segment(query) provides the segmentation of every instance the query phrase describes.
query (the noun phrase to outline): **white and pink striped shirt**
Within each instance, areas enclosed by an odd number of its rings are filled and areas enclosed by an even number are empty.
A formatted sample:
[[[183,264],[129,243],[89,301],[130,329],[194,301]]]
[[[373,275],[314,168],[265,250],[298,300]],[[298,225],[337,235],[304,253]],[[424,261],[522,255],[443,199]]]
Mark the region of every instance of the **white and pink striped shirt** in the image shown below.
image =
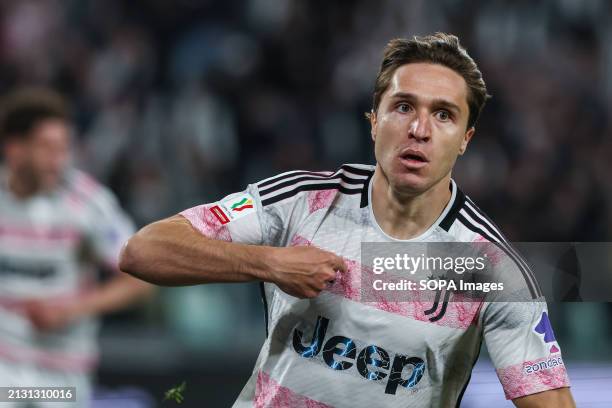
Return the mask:
[[[378,226],[371,208],[371,182],[374,166],[343,165],[337,172],[288,172],[248,186],[245,191],[230,195],[215,203],[198,206],[181,212],[204,236],[220,240],[281,247],[313,245],[343,256],[349,271],[339,275],[333,284],[314,299],[298,299],[283,292],[272,283],[261,284],[266,316],[267,336],[250,378],[233,407],[458,407],[484,339],[508,399],[570,385],[558,346],[554,338],[541,292],[527,265],[505,241],[495,225],[451,182],[451,200],[435,223],[425,233],[409,242],[461,242],[494,241],[517,263],[517,273],[523,274],[527,291],[535,301],[522,303],[464,302],[454,292],[450,302],[411,302],[365,301],[361,295],[361,243],[366,242],[397,242]]]
[[[96,284],[95,265],[104,264],[117,271],[118,256],[123,244],[134,231],[132,222],[121,209],[111,192],[84,173],[76,170],[68,170],[61,184],[51,192],[37,194],[26,199],[17,199],[8,188],[5,171],[0,173],[0,359],[60,370],[85,372],[90,371],[97,359],[97,324],[95,319],[87,319],[55,332],[41,333],[36,331],[24,312],[25,301],[34,300],[50,300],[58,302],[73,299]]]

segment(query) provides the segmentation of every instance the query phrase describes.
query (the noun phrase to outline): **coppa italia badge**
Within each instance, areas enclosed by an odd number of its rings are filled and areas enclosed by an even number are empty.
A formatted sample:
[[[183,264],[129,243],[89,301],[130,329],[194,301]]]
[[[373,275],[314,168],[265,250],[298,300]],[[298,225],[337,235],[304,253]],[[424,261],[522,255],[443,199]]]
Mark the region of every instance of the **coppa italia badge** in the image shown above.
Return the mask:
[[[255,212],[255,205],[253,197],[249,194],[242,194],[238,196],[221,202],[214,206],[210,207],[210,211],[222,224],[226,224],[249,214]]]
[[[230,204],[230,207],[229,207],[232,212],[239,212],[243,211],[247,209],[252,209],[253,207],[253,201],[251,197],[247,197],[243,197],[240,201]]]

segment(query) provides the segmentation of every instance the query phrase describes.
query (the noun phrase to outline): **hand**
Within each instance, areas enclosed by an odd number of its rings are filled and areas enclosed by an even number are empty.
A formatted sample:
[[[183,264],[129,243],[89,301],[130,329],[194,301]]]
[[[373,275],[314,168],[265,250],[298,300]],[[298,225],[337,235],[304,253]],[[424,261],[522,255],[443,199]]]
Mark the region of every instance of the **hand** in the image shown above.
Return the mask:
[[[275,248],[271,254],[269,279],[265,279],[274,282],[282,291],[299,298],[312,298],[318,296],[328,283],[335,280],[337,271],[346,272],[347,268],[342,258],[330,252],[314,247],[303,247]]]
[[[78,305],[74,302],[62,301],[64,302],[52,301],[34,300],[26,303],[24,310],[34,327],[40,331],[52,331],[61,329],[78,319],[79,315]]]

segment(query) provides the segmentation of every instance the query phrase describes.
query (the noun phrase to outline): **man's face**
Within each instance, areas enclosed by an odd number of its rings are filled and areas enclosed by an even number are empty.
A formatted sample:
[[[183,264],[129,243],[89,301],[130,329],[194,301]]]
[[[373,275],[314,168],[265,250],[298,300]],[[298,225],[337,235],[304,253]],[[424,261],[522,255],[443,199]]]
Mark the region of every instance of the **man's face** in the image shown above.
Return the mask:
[[[33,184],[37,190],[49,190],[56,187],[70,159],[70,129],[65,121],[58,119],[46,119],[39,122],[31,131],[30,135],[23,139],[10,142],[7,151],[8,155],[7,159],[12,163],[13,170]]]
[[[419,194],[426,191],[450,173],[458,156],[464,152],[474,132],[473,127],[466,131],[469,112],[467,101],[468,89],[464,79],[456,72],[444,66],[430,63],[410,63],[400,67],[395,71],[388,88],[382,96],[377,112],[371,117],[372,137],[375,143],[375,155],[378,163],[392,188],[399,192],[411,195]]]

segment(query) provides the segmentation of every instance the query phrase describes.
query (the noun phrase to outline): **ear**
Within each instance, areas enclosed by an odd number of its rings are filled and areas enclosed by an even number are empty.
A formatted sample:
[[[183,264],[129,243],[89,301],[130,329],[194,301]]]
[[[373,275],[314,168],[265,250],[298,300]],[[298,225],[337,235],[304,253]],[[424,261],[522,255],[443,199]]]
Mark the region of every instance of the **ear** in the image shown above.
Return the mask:
[[[10,138],[0,145],[1,149],[0,151],[4,157],[5,161],[9,165],[16,162],[19,162],[22,158],[24,154],[24,145],[23,141]]]
[[[471,128],[467,130],[467,131],[463,137],[459,150],[459,155],[463,155],[465,152],[469,143],[475,132],[475,128],[471,126]]]
[[[374,142],[376,142],[377,122],[377,118],[375,110],[371,110],[369,116],[369,118],[371,126],[371,137]]]

